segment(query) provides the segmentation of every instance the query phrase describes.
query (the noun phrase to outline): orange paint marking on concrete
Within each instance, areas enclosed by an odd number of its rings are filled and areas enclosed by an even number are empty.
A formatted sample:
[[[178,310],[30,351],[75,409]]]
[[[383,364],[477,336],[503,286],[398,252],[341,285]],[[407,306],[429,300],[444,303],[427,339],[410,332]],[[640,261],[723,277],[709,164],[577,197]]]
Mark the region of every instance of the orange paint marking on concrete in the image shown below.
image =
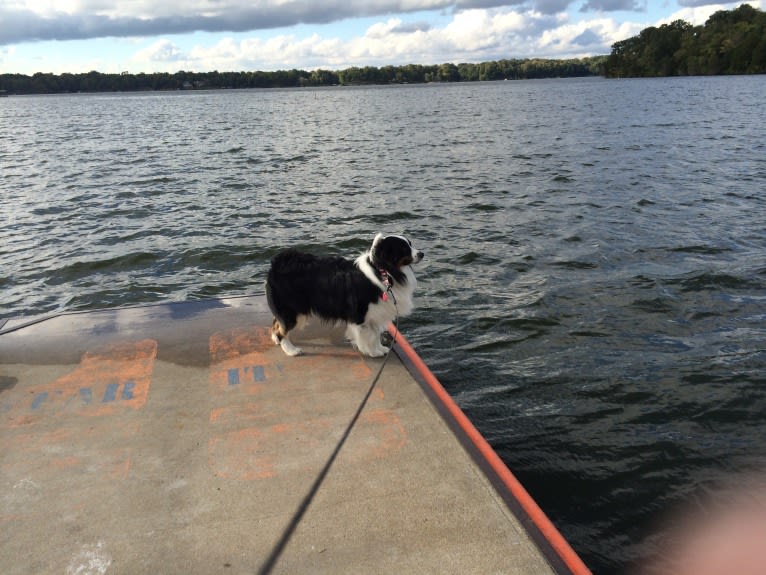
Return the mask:
[[[108,438],[103,438],[103,429],[99,427],[92,427],[86,431],[64,428],[58,428],[48,431],[36,431],[32,429],[12,429],[7,433],[0,435],[0,446],[13,444],[15,451],[23,453],[45,451],[54,455],[61,453],[63,449],[74,450],[79,438],[89,443],[102,438],[113,443],[127,442],[138,431],[138,426],[130,425],[109,428],[110,434]]]
[[[282,423],[271,426],[270,430],[272,433],[279,434],[287,433],[296,426],[288,424]]]
[[[346,385],[361,386],[370,381],[373,375],[371,369],[356,351],[349,349],[348,351],[336,352],[326,355],[319,354],[315,355],[308,354],[293,358],[284,357],[277,365],[274,375],[276,381],[271,384],[277,384],[285,388],[289,386],[299,392],[309,389],[326,390],[337,389],[339,381]]]
[[[254,395],[262,392],[266,379],[272,375],[272,366],[267,364],[263,353],[267,345],[273,346],[267,329],[260,328],[250,330],[236,329],[226,332],[214,333],[209,339],[209,347],[211,362],[210,380],[211,391],[218,395],[226,394],[235,389],[243,393]]]
[[[251,424],[262,419],[269,414],[262,404],[253,402],[251,398],[261,393],[265,388],[267,378],[271,377],[273,369],[264,359],[264,351],[273,345],[268,328],[240,329],[215,333],[208,339],[211,365],[209,376],[209,388],[214,401],[228,403],[211,408],[209,419],[216,429],[229,429],[210,438],[208,442],[208,465],[215,476],[228,479],[243,480],[267,479],[275,475],[272,456],[260,447],[263,432],[259,428],[249,427],[231,430],[231,428]]]
[[[32,439],[22,436],[10,436],[0,441],[2,451],[21,448],[25,458],[2,462],[0,470],[7,477],[25,478],[45,484],[55,483],[61,472],[75,470],[92,482],[102,480],[121,480],[126,478],[131,466],[132,449],[128,447],[99,446],[83,452],[73,445],[76,439],[73,435],[68,442],[46,442],[44,437]]]
[[[249,329],[238,328],[224,333],[219,332],[212,335],[209,340],[209,346],[212,363],[219,363],[230,359],[234,359],[254,352],[262,353],[274,345],[270,335],[270,328],[258,328]]]
[[[243,422],[250,422],[264,419],[270,415],[270,412],[266,411],[261,404],[247,403],[246,404],[236,405],[228,407],[221,407],[212,409],[210,413],[210,423],[217,424],[227,424]]]
[[[229,360],[211,368],[209,380],[211,392],[216,395],[225,395],[235,390],[239,393],[250,395],[261,394],[265,386],[264,382],[268,376],[262,359],[255,354],[250,354],[239,360]]]
[[[49,431],[34,433],[19,433],[15,435],[14,442],[18,447],[20,451],[34,450],[42,448],[40,446],[63,444],[70,443],[73,439],[73,434],[72,430],[64,428],[60,428]]]
[[[209,444],[209,465],[215,476],[231,479],[246,480],[259,480],[275,478],[281,470],[294,469],[301,471],[316,472],[321,466],[315,456],[318,449],[327,444],[326,438],[333,432],[332,422],[325,419],[315,419],[298,423],[279,423],[258,428],[247,428],[229,432],[211,438]]]
[[[327,418],[315,418],[306,421],[277,423],[257,428],[246,428],[215,436],[209,441],[209,460],[210,468],[216,476],[229,479],[250,480],[272,479],[287,469],[300,472],[314,473],[321,469],[324,459],[315,455],[329,449],[334,445],[343,429],[344,422]],[[364,448],[350,452],[344,456],[358,460],[381,459],[396,454],[407,442],[407,433],[396,412],[386,409],[378,409],[363,414],[359,421],[359,431],[356,441],[364,442]]]
[[[274,463],[272,454],[265,452],[261,446],[263,432],[257,429],[249,428],[236,431],[217,437],[210,438],[208,446],[209,460],[209,466],[216,476],[228,479],[247,480],[267,479],[275,476]]]
[[[102,404],[114,403],[114,405],[105,406],[100,410],[95,410],[94,416],[100,412],[107,414],[112,413],[116,407],[142,408],[147,401],[154,364],[157,356],[158,343],[154,340],[147,339],[140,341],[114,345],[103,352],[85,354],[79,369],[67,379],[66,384],[82,389],[89,382],[93,383],[95,400],[101,399]],[[109,388],[110,384],[118,386],[111,401]],[[99,392],[104,389],[103,395]]]
[[[313,473],[319,470],[323,462],[316,454],[334,445],[344,428],[345,422],[340,419],[321,416],[310,402],[321,401],[315,392],[332,391],[356,393],[357,386],[369,383],[374,371],[356,351],[349,347],[328,349],[326,353],[309,353],[297,358],[286,358],[270,339],[270,329],[260,327],[215,333],[209,339],[210,359],[209,385],[212,403],[209,419],[213,432],[208,443],[208,459],[211,472],[218,477],[240,480],[269,480],[288,470]],[[406,433],[397,415],[389,410],[376,410],[363,416],[359,424],[370,447],[354,457],[380,459],[399,450],[406,441]],[[385,393],[378,388],[372,398],[375,402],[384,401]],[[284,395],[293,398],[284,402]]]
[[[72,416],[87,416],[98,417],[110,415],[120,408],[141,409],[147,401],[153,368],[157,353],[157,341],[147,340],[117,344],[95,352],[86,352],[75,370],[51,382],[24,388],[16,392],[12,400],[12,406],[5,415],[2,425],[11,428],[31,425],[53,418]]]
[[[79,457],[71,456],[64,457],[56,458],[50,460],[50,465],[59,469],[67,469],[81,466],[83,463],[83,459]]]
[[[353,352],[357,360],[351,367],[352,372],[355,378],[359,380],[368,380],[372,375],[372,370],[368,367],[366,363],[359,358],[357,352]]]
[[[128,477],[132,464],[132,448],[126,448],[122,450],[122,457],[115,457],[113,462],[105,466],[104,469],[105,475],[111,480],[123,480]]]
[[[245,439],[253,436],[253,423],[270,415],[263,402],[253,402],[252,398],[262,393],[274,373],[274,367],[266,361],[263,352],[267,346],[273,346],[268,329],[263,328],[247,329],[238,328],[227,332],[216,332],[208,339],[211,364],[209,375],[209,386],[211,397],[218,405],[211,408],[209,420],[218,429],[230,429],[225,433],[220,433],[211,439],[208,446],[210,467],[217,476],[241,479],[263,479],[271,476],[273,472],[267,459],[257,458]],[[237,431],[231,428],[247,426]]]
[[[128,448],[122,448],[100,453],[98,460],[79,456],[70,456],[51,459],[49,465],[52,470],[63,471],[75,469],[85,470],[91,474],[96,474],[111,480],[121,480],[126,478],[132,464],[132,450]]]
[[[382,459],[400,451],[407,441],[407,433],[399,417],[394,411],[387,409],[377,409],[362,414],[360,421],[361,427],[365,432],[370,434],[366,451],[374,459]]]
[[[0,450],[18,453],[19,457],[3,459],[2,470],[8,477],[25,478],[38,483],[55,484],[63,471],[76,473],[97,485],[99,481],[125,480],[130,470],[132,452],[131,443],[140,426],[140,422],[119,416],[143,408],[147,401],[158,346],[156,340],[125,342],[86,352],[74,370],[49,382],[16,386],[4,393],[8,394],[0,427]],[[86,418],[94,422],[85,429],[67,422]]]

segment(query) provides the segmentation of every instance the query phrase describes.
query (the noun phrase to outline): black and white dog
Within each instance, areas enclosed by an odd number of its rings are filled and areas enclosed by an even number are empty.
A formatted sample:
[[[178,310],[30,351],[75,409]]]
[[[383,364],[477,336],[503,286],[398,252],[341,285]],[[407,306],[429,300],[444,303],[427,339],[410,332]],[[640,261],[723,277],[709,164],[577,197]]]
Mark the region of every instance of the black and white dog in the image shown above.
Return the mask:
[[[380,335],[396,317],[408,315],[414,307],[413,298],[416,280],[410,264],[420,262],[424,254],[413,247],[411,242],[403,236],[377,234],[370,249],[353,261],[338,257],[321,257],[289,249],[275,256],[272,260],[266,283],[267,300],[274,317],[272,328],[272,339],[287,355],[294,356],[303,352],[289,338],[293,329],[302,327],[311,315],[329,323],[346,322],[346,335],[354,346],[364,355],[375,357],[383,356],[387,350],[380,341]]]

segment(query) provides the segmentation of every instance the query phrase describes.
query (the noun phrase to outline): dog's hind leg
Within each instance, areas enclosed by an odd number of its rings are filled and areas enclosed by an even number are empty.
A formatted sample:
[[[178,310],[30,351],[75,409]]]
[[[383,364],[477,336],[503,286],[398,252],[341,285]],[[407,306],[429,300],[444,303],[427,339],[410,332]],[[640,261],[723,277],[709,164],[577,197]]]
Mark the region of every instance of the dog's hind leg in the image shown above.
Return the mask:
[[[284,328],[276,317],[273,318],[271,333],[271,339],[276,345],[280,345],[281,341],[284,336]]]
[[[286,354],[290,356],[296,356],[302,354],[302,349],[294,345],[291,341],[289,335],[290,331],[298,325],[298,321],[294,320],[286,326],[275,317],[272,324],[272,330],[271,337],[275,344],[279,345]]]

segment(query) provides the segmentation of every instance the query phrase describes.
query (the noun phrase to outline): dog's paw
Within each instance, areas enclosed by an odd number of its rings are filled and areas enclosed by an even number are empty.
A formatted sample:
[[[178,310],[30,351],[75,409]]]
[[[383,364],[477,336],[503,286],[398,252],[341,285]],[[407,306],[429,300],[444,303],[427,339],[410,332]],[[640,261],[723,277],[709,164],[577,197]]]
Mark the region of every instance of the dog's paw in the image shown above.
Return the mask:
[[[296,346],[291,342],[285,338],[280,342],[280,346],[286,355],[294,357],[303,354],[303,350],[299,347]]]
[[[370,357],[381,357],[385,355],[389,350],[381,345],[380,345],[364,352],[364,354]]]

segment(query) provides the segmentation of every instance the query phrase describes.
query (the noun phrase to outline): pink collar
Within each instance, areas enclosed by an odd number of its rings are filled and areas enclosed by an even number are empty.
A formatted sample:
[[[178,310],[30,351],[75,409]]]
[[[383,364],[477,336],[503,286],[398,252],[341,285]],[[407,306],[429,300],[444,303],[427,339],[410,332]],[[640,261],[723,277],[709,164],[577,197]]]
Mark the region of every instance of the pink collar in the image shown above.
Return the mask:
[[[395,305],[397,303],[393,292],[393,288],[391,279],[389,274],[386,270],[382,268],[378,268],[383,283],[386,290],[381,294],[381,298],[384,302],[388,300],[389,293]]]

